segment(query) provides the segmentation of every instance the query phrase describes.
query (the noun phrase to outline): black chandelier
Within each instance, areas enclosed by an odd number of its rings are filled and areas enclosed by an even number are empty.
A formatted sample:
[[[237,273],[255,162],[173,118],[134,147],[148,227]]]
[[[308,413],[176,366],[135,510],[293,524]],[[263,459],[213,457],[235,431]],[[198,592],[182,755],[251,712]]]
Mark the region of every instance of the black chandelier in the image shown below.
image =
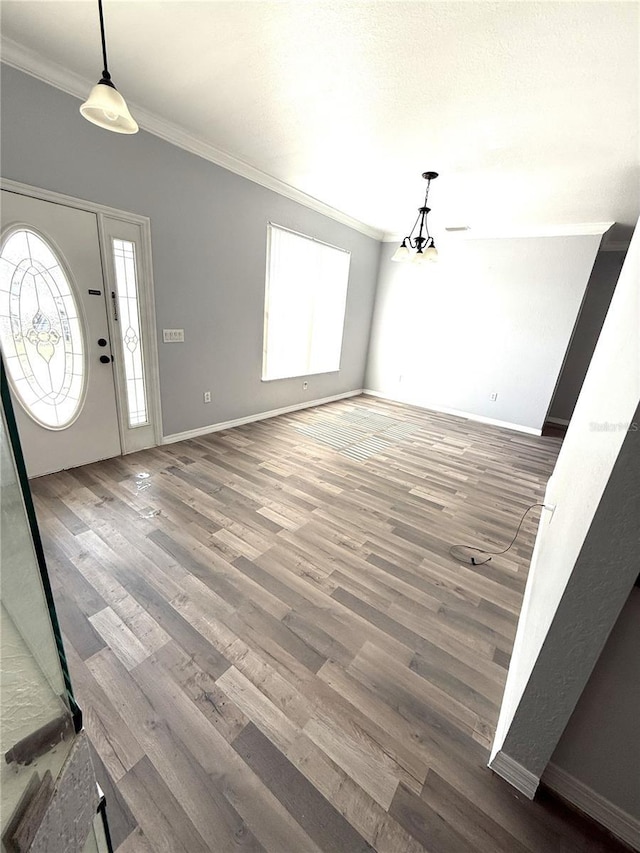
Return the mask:
[[[418,216],[408,236],[406,236],[391,258],[394,261],[409,261],[413,263],[420,264],[426,261],[437,261],[438,254],[433,237],[429,235],[427,219],[430,209],[427,205],[428,197],[431,181],[438,177],[438,173],[433,171],[422,172],[422,178],[427,180],[427,185],[424,203],[419,209]]]

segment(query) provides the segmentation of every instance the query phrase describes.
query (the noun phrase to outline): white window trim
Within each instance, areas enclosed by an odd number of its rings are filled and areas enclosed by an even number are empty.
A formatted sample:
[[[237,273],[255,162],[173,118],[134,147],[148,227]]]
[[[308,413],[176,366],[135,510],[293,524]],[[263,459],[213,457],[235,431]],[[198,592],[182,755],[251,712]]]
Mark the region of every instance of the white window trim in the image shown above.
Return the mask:
[[[140,215],[4,178],[0,178],[0,189],[96,214],[98,227],[98,237],[105,279],[105,289],[114,283],[109,278],[109,253],[111,249],[111,240],[106,235],[106,220],[133,224],[139,227],[140,242],[136,241],[139,295],[148,410],[152,426],[145,448],[162,444],[162,421],[153,275],[151,245],[151,227],[149,218]],[[116,368],[116,391],[121,448],[123,455],[143,448],[138,446],[140,438],[139,428],[129,429],[126,396],[122,396],[125,392],[117,378],[119,372]],[[112,318],[109,304],[106,305],[112,343],[118,339],[112,325]]]

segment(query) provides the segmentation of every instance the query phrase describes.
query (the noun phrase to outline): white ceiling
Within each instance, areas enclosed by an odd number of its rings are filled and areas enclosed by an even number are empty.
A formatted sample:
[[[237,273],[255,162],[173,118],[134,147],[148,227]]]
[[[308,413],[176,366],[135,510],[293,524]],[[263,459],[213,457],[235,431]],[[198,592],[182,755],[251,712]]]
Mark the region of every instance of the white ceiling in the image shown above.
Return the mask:
[[[639,5],[633,2],[387,2],[364,0],[268,0],[227,2],[154,0],[104,0],[110,72],[142,126],[179,128],[216,159],[215,148],[383,232],[404,232],[411,226],[425,189],[420,174],[427,169],[441,172],[430,193],[432,232],[458,225],[487,228],[616,220],[616,237],[627,237],[639,214]],[[64,85],[60,66],[87,90],[100,77],[101,61],[96,0],[2,0],[3,59]]]

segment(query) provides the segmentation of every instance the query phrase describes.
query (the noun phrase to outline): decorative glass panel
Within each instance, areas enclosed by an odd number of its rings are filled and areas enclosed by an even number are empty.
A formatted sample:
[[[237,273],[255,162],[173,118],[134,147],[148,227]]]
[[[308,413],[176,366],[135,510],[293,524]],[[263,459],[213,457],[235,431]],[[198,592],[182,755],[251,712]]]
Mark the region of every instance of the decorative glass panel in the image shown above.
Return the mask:
[[[3,241],[0,253],[0,339],[8,371],[18,398],[29,415],[43,426],[52,429],[61,429],[69,425],[80,411],[85,384],[84,342],[77,304],[67,276],[53,249],[39,234],[27,229],[11,231]]]
[[[113,252],[118,301],[118,319],[122,344],[126,386],[127,391],[128,421],[130,428],[148,424],[148,414],[141,339],[135,248],[134,242],[117,239],[113,239]]]

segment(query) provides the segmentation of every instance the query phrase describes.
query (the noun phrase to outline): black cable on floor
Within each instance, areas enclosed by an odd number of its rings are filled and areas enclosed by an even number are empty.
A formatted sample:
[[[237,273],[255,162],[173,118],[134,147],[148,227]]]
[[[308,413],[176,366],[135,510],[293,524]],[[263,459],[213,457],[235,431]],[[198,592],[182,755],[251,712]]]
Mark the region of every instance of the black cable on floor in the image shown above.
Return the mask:
[[[504,549],[497,551],[490,551],[475,546],[458,544],[453,545],[449,550],[449,555],[460,562],[466,562],[478,567],[487,563],[495,556],[503,554],[509,551],[515,542],[527,514],[535,507],[545,507],[545,504],[539,503],[535,503],[526,509],[521,518],[516,531],[510,543]],[[479,562],[472,554],[466,553],[470,551],[489,556],[485,559]],[[458,549],[457,553],[453,552]]]

